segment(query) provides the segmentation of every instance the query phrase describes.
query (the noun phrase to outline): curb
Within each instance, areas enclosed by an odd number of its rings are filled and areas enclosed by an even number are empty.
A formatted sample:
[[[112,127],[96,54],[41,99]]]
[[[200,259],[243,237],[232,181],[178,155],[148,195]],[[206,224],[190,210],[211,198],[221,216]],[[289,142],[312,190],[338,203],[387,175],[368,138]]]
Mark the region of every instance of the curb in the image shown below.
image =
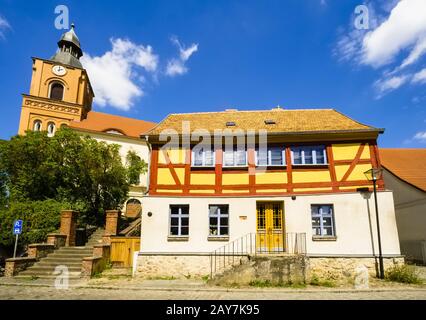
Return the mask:
[[[151,291],[172,291],[183,292],[187,291],[198,292],[227,292],[250,293],[257,293],[261,292],[268,293],[319,293],[323,292],[330,293],[358,293],[391,292],[409,291],[412,292],[425,292],[426,297],[426,288],[404,288],[362,289],[358,290],[354,289],[275,289],[243,288],[239,289],[233,288],[208,288],[204,287],[200,288],[196,287],[192,288],[188,287],[184,288],[180,287],[133,287],[105,286],[70,284],[68,289],[97,289],[112,290]],[[1,286],[31,287],[39,287],[54,288],[54,286],[49,284],[11,283],[0,283],[0,288]]]

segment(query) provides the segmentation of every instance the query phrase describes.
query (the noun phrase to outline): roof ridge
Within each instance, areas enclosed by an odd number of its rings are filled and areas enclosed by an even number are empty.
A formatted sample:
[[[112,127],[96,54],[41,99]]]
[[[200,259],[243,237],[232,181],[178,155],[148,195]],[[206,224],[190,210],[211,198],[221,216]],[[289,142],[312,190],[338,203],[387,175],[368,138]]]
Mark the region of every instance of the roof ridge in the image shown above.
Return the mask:
[[[91,113],[104,115],[114,117],[118,117],[127,119],[131,120],[140,121],[151,123],[157,124],[156,122],[145,120],[140,119],[136,118],[132,118],[130,117],[124,116],[113,114],[103,112],[95,111],[90,111],[89,114]],[[85,119],[81,121],[80,122],[87,120]]]
[[[171,113],[166,116],[166,119],[168,116],[175,115],[182,115],[201,114],[205,114],[226,113],[230,113],[251,112],[276,112],[279,110],[273,109],[266,109],[262,110],[239,110],[225,111],[227,110],[219,111],[211,111],[197,112],[177,113]],[[335,109],[331,108],[308,108],[304,109],[282,109],[278,111],[327,111],[336,111]]]

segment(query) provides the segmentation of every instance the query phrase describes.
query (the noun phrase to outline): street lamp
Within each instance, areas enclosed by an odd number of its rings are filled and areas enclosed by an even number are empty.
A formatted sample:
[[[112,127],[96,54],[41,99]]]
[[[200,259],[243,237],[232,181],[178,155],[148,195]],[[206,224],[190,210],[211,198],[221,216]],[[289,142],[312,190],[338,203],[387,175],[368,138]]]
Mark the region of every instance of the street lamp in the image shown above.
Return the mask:
[[[378,206],[377,197],[377,190],[376,183],[377,185],[377,180],[381,179],[382,175],[382,169],[380,169],[372,168],[364,173],[368,180],[373,182],[373,187],[375,203],[376,220],[377,228],[378,241],[379,253],[379,267],[380,273],[379,275],[380,279],[384,279],[384,270],[383,259],[381,243],[380,227],[379,220]]]

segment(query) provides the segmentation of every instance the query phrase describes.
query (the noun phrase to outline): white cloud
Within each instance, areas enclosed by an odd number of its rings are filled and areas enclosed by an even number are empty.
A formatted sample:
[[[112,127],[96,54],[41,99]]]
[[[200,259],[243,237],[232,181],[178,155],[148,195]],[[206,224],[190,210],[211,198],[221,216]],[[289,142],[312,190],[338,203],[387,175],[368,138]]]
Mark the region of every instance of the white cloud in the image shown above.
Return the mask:
[[[426,131],[422,131],[424,132],[420,132],[416,133],[414,137],[412,138],[415,140],[426,143]]]
[[[0,38],[4,39],[5,35],[4,37],[4,32],[5,30],[10,29],[10,25],[7,20],[0,15]]]
[[[171,40],[179,49],[179,57],[177,58],[170,59],[167,64],[166,71],[166,75],[171,76],[182,75],[188,72],[188,68],[184,65],[194,53],[198,51],[198,44],[192,44],[190,47],[186,48],[180,43],[177,37],[172,37]]]
[[[112,49],[101,56],[92,56],[86,52],[81,59],[82,63],[89,75],[95,92],[95,103],[101,106],[109,105],[118,109],[125,110],[129,110],[134,104],[135,99],[144,95],[140,82],[146,78],[141,74],[142,70],[149,73],[154,73],[158,67],[159,57],[153,53],[152,47],[135,44],[129,40],[117,38],[119,39],[111,39]]]
[[[377,98],[381,98],[382,96],[388,92],[392,91],[399,88],[400,87],[408,81],[409,77],[408,75],[404,75],[402,76],[395,76],[388,78],[381,79],[375,82],[375,84],[374,84],[378,91],[378,95]]]
[[[391,63],[397,54],[401,51],[426,39],[426,1],[422,0],[401,0],[392,10],[388,19],[384,21],[381,25],[374,30],[366,34],[363,40],[363,63],[377,67]]]
[[[414,75],[412,79],[412,82],[415,83],[426,83],[426,68],[423,69],[415,74]]]
[[[371,24],[372,9],[369,5],[370,17],[370,31],[354,30],[340,37],[334,51],[341,61],[351,61],[357,64],[369,66],[378,69],[386,66],[392,70],[382,71],[381,78],[373,84],[378,93],[378,98],[408,83],[425,83],[425,72],[418,70],[419,61],[426,53],[426,0],[396,0],[386,2],[382,7],[385,11],[386,16],[378,23],[378,15],[373,14],[376,24]],[[415,70],[404,71],[409,67]]]

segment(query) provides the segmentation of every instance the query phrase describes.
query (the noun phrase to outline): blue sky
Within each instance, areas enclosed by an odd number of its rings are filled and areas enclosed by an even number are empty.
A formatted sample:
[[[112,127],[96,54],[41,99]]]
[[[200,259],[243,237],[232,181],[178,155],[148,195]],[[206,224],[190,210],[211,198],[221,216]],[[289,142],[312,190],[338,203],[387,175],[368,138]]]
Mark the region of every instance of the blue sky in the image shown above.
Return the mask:
[[[93,110],[158,122],[171,112],[220,111],[227,108],[248,109],[269,109],[279,105],[285,108],[334,108],[361,122],[386,129],[379,141],[381,147],[426,147],[426,24],[424,0],[378,1],[373,2],[330,0],[285,0],[143,1],[22,1],[0,0],[0,25],[1,117],[0,138],[8,139],[17,133],[22,99],[20,93],[28,93],[31,73],[31,56],[50,58],[56,51],[56,43],[64,30],[57,30],[54,25],[57,16],[54,12],[56,6],[62,4],[69,8],[70,22],[74,22],[85,54],[83,61],[95,88],[96,100]],[[354,24],[360,16],[354,9],[364,3],[368,9],[368,29],[357,29]]]

